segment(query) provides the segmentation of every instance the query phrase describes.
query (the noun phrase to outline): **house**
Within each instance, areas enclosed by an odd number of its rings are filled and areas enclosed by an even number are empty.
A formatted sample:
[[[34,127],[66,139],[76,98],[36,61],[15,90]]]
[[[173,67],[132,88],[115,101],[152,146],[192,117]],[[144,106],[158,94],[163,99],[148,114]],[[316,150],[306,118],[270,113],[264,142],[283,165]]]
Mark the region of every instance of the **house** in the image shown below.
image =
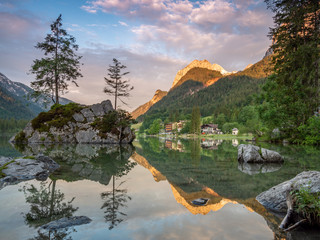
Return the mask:
[[[215,134],[219,131],[221,131],[218,128],[218,124],[205,124],[201,125],[201,134]]]
[[[165,131],[167,134],[171,134],[173,130],[175,130],[177,127],[177,123],[169,123],[165,125]]]
[[[233,128],[232,131],[232,135],[238,135],[239,130],[237,128]]]
[[[178,121],[180,122],[175,122],[166,124],[165,127],[165,132],[171,134],[169,133],[173,133],[171,132],[176,129],[179,133],[181,131],[184,126],[186,122],[187,121]]]
[[[183,128],[185,125],[186,121],[179,120],[181,121],[177,122],[177,129],[179,133]]]

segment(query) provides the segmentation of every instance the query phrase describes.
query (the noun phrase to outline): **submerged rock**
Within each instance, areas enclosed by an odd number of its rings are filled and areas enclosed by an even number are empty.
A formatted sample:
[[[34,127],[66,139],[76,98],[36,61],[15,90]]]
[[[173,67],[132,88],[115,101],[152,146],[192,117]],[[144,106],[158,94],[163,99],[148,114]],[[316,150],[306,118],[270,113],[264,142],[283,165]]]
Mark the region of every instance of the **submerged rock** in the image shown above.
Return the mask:
[[[301,187],[306,187],[310,188],[310,193],[320,192],[320,172],[316,171],[306,171],[299,174],[292,179],[277,185],[262,193],[257,196],[256,200],[264,206],[269,209],[276,212],[287,212],[286,196],[286,192],[292,185],[293,190],[298,189]]]
[[[105,122],[99,123],[103,117],[108,115],[113,109],[111,102],[107,100],[100,103],[89,106],[83,106],[78,104],[68,105],[51,110],[46,113],[41,113],[27,125],[25,129],[18,134],[11,141],[16,143],[20,142],[29,144],[34,143],[131,143],[135,137],[134,133],[131,130],[130,126],[125,127],[121,127],[114,123],[108,127]],[[106,132],[106,128],[110,129]]]
[[[66,228],[79,225],[87,224],[91,222],[92,220],[89,218],[85,216],[75,216],[71,217],[65,217],[58,220],[52,221],[47,224],[41,226],[42,229],[45,229],[50,231],[59,229],[64,228]]]
[[[6,176],[0,179],[0,189],[8,185],[16,184],[22,181],[33,179],[42,180],[46,180],[51,173],[60,167],[55,161],[48,157],[40,155],[34,158],[32,157],[18,158],[14,159],[10,158],[0,157],[0,166],[7,165],[1,172]]]
[[[252,163],[280,163],[284,161],[282,156],[278,153],[264,148],[260,148],[260,147],[248,144],[249,145],[243,144],[242,144],[238,146],[238,160],[239,162]]]

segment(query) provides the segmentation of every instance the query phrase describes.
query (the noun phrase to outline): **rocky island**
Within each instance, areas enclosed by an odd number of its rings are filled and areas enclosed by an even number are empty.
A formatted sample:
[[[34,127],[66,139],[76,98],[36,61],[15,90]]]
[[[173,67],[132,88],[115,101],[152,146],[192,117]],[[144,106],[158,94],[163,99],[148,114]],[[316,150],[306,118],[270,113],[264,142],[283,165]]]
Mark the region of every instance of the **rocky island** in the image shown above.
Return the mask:
[[[90,106],[86,106],[74,103],[70,103],[66,105],[55,105],[47,112],[41,112],[38,116],[28,123],[24,130],[23,130],[11,139],[12,142],[17,143],[100,143],[109,143],[114,144],[127,143],[131,143],[135,137],[134,133],[130,130],[130,124],[132,120],[129,114],[122,110],[115,111],[110,101],[106,100],[98,104],[94,104]]]

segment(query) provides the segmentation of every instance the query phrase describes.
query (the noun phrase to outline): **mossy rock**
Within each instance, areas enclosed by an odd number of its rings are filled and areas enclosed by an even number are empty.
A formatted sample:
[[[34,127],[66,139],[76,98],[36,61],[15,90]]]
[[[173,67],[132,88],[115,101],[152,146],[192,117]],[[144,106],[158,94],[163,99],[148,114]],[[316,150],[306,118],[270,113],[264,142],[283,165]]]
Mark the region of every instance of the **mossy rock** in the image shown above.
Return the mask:
[[[59,129],[60,129],[64,126],[69,122],[75,122],[74,118],[73,120],[73,115],[80,112],[81,110],[85,108],[86,107],[79,105],[81,104],[74,103],[70,103],[66,105],[61,105],[57,104],[53,105],[49,111],[47,112],[42,112],[35,118],[31,121],[32,126],[34,130],[38,130],[40,132],[48,132],[51,127],[55,127]]]

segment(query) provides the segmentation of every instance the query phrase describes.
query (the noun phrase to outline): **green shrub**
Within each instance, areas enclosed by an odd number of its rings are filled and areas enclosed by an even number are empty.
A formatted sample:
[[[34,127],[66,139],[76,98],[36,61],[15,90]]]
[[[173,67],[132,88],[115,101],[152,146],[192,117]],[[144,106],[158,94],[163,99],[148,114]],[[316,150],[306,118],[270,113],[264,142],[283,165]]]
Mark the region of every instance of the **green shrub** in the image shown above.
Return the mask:
[[[96,118],[94,122],[90,125],[93,127],[98,130],[99,130],[99,134],[102,138],[106,137],[107,132],[108,133],[112,133],[116,135],[120,134],[119,128],[124,131],[124,128],[128,127],[132,124],[136,122],[135,121],[129,113],[123,110],[113,110],[103,116],[103,118]],[[123,138],[126,136],[122,136]]]
[[[295,202],[295,209],[299,214],[300,215],[307,219],[310,224],[313,225],[319,225],[320,227],[320,193],[312,193],[310,192],[310,188],[304,187],[302,187],[298,190],[292,191],[291,194],[292,195]]]
[[[20,131],[15,137],[15,139],[14,139],[16,143],[22,143],[27,142],[27,139],[24,131]]]
[[[57,104],[53,105],[49,111],[47,112],[42,112],[35,118],[31,121],[31,122],[33,129],[37,130],[40,132],[48,132],[51,126],[52,127],[61,128],[70,121],[75,121],[72,116],[76,113],[81,111],[84,107],[79,104],[75,103],[70,103],[66,105]]]

